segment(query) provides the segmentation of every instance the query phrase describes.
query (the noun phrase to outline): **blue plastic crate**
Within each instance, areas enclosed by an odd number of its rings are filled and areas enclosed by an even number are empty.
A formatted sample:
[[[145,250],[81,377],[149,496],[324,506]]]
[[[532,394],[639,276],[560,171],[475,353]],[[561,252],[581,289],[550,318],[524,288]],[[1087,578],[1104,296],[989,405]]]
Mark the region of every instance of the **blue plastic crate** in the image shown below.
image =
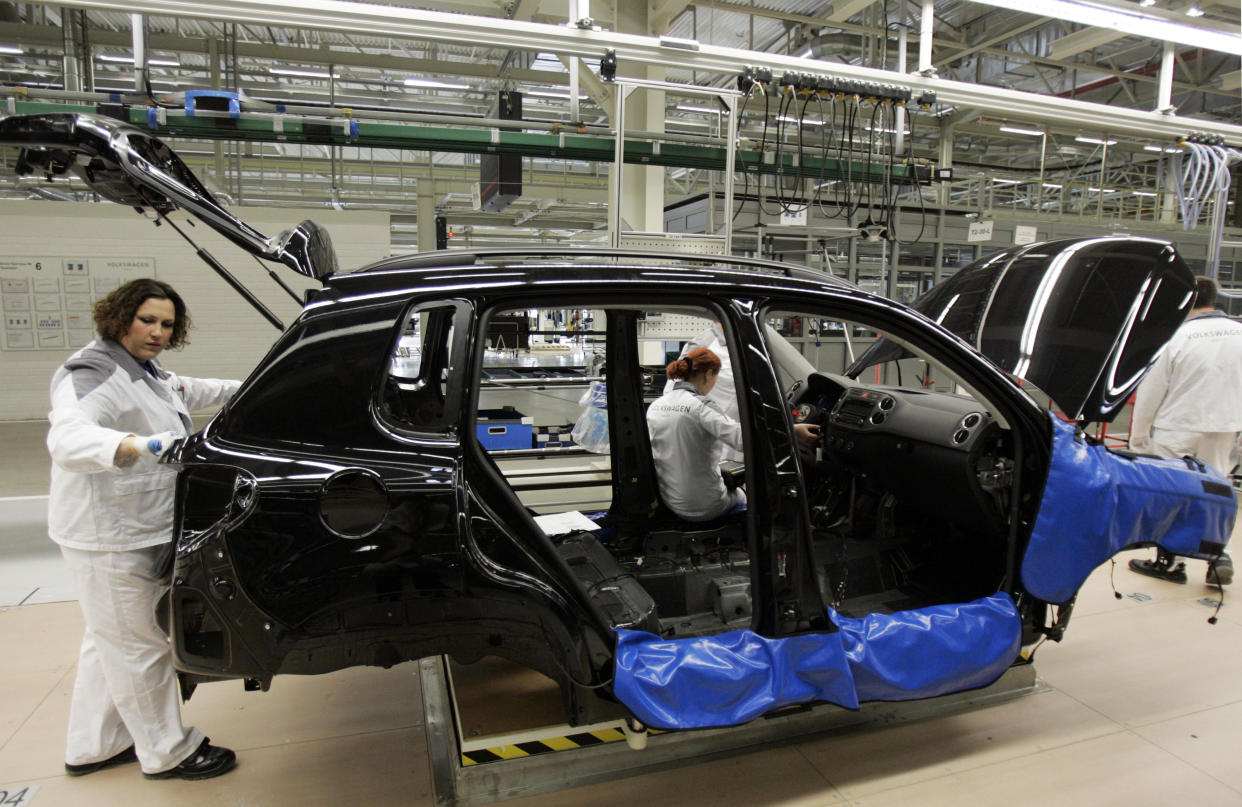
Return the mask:
[[[533,419],[511,408],[506,409],[478,410],[476,432],[479,441],[484,448],[490,450],[521,449],[529,449],[533,447]]]

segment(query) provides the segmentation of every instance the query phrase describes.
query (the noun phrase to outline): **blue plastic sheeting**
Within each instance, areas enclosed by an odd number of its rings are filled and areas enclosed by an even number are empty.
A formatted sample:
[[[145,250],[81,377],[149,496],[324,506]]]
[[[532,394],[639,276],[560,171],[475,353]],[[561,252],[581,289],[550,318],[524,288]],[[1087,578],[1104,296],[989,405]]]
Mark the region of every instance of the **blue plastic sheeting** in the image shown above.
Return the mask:
[[[1075,438],[1075,427],[1051,416],[1054,430],[1052,458],[1047,483],[1021,568],[1022,581],[1028,592],[1045,601],[1059,604],[1073,597],[1092,570],[1116,553],[1135,544],[1152,542],[1179,555],[1199,555],[1201,542],[1226,544],[1232,530],[1237,505],[1228,479],[1206,465],[1204,471],[1192,470],[1185,461],[1142,457],[1128,458]]]
[[[735,725],[788,705],[823,699],[850,708],[859,707],[840,633],[820,633],[778,638],[764,638],[747,629],[702,637],[663,639],[651,633],[619,629],[614,693],[645,725],[667,729],[685,729]]]
[[[987,685],[998,678],[1020,653],[1021,621],[1010,595],[1001,593],[969,603],[942,605],[885,615],[873,614],[860,619],[838,617],[834,620],[840,626],[859,701],[892,701],[924,698]]]
[[[614,693],[645,725],[666,729],[689,729],[737,725],[784,706],[822,700],[855,709],[861,700],[901,700],[926,697],[982,686],[998,678],[1016,657],[1020,647],[1021,623],[1010,596],[1001,593],[971,603],[946,605],[859,619],[836,618],[840,631],[766,639],[747,629],[703,637],[664,639],[642,631],[618,630]]]

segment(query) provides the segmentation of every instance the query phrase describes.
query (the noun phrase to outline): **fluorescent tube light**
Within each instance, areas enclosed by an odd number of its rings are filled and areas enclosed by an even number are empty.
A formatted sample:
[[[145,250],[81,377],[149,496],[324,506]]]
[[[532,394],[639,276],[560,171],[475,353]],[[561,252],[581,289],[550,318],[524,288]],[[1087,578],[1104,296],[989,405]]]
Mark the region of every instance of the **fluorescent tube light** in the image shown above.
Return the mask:
[[[1095,138],[1078,136],[1080,137],[1075,137],[1075,141],[1078,142],[1099,145],[1105,145],[1110,146],[1115,145],[1118,141],[1109,139],[1107,140]]]
[[[1117,192],[1116,189],[1109,189],[1105,188],[1103,189],[1096,187],[1088,187],[1088,192],[1101,192],[1106,194],[1113,193]]]
[[[1135,7],[1105,6],[1077,0],[975,0],[982,4],[1022,12],[1030,15],[1048,17],[1116,31],[1121,34],[1177,43],[1242,56],[1242,40],[1235,28],[1231,30],[1208,28],[1188,22],[1176,22]]]
[[[777,120],[787,123],[794,124],[799,124],[807,126],[819,126],[824,125],[824,121],[822,120],[810,118],[802,118],[800,122],[796,117],[781,115],[783,116],[778,116]]]
[[[1008,126],[1001,126],[998,131],[1031,136],[1042,136],[1046,133],[1042,131]]]
[[[288,69],[271,67],[266,68],[270,74],[284,76],[302,77],[328,79],[332,77],[330,72]]]
[[[1184,11],[1185,15],[1189,17],[1195,18],[1204,16],[1205,11],[1196,6],[1191,6]]]
[[[686,111],[709,113],[715,113],[723,111],[722,109],[703,106],[688,105],[678,104],[674,109]]]
[[[24,52],[22,48],[17,46],[0,45],[0,54],[21,54]]]
[[[1158,153],[1178,153],[1182,150],[1178,147],[1165,147],[1150,145],[1142,147],[1147,151]]]
[[[1009,179],[997,178],[993,178],[992,181],[994,184],[1011,185],[1021,184],[1022,180]]]
[[[1140,0],[1139,3],[1140,7],[1150,7],[1156,4],[1156,0]]]
[[[1051,183],[1043,183],[1043,187],[1047,188],[1060,189],[1063,187],[1061,184]]]
[[[412,78],[406,78],[404,81],[405,86],[412,87],[420,87],[438,89],[455,89],[466,90],[471,89],[469,85],[457,83],[443,82],[428,79]]]
[[[98,57],[101,61],[134,64],[134,58],[129,56],[121,56],[109,54],[100,54]],[[156,66],[179,67],[181,66],[179,61],[165,59],[151,58],[146,61],[149,66]]]
[[[1153,192],[1137,191],[1133,191],[1132,194],[1136,196],[1145,197],[1156,197],[1157,193]]]

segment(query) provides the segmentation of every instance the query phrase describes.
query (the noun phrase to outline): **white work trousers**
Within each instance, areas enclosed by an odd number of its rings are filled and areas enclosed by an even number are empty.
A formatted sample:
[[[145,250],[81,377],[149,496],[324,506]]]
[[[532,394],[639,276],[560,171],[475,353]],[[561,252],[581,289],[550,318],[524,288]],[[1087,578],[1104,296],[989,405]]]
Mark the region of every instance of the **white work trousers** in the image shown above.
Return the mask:
[[[102,761],[133,745],[143,772],[156,773],[171,769],[190,756],[204,739],[198,729],[182,727],[180,712],[179,691],[167,638],[154,622],[154,606],[164,587],[152,574],[159,547],[122,551],[84,551],[61,546],[62,554],[71,570],[86,623],[70,711],[66,753],[68,764],[84,764]]]
[[[1172,430],[1153,428],[1150,449],[1152,453],[1162,457],[1177,458],[1192,456],[1208,464],[1227,477],[1235,463],[1233,455],[1238,438],[1238,432],[1204,432]]]
[[[1239,436],[1238,432],[1203,432],[1172,430],[1153,428],[1149,450],[1155,455],[1169,458],[1194,457],[1206,463],[1227,476],[1235,464],[1234,455]],[[1230,555],[1227,549],[1223,554]]]

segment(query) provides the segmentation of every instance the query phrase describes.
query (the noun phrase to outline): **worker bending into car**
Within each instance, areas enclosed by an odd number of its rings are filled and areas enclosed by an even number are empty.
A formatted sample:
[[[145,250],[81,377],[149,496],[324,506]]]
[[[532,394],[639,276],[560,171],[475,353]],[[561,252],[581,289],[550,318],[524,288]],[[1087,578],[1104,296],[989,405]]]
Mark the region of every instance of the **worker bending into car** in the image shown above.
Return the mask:
[[[173,537],[175,469],[159,465],[159,459],[191,426],[189,411],[223,403],[241,386],[239,381],[182,377],[164,370],[156,359],[164,350],[184,346],[191,322],[183,300],[167,283],[143,278],[122,285],[94,305],[97,338],[71,356],[53,375],[47,444],[52,460],[49,506],[49,535],[59,546],[73,577],[85,624],[69,717],[65,769],[71,777],[136,760],[147,778],[205,779],[227,772],[237,763],[234,751],[212,745],[198,730],[182,726],[178,683],[166,635],[154,623],[154,608],[167,586],[156,568]]]
[[[1130,448],[1168,458],[1195,457],[1228,476],[1235,464],[1234,453],[1242,427],[1242,324],[1215,308],[1219,287],[1212,277],[1196,277],[1194,306],[1148,373],[1136,393],[1132,419]],[[1129,567],[1139,573],[1179,583],[1187,582],[1184,563],[1178,562],[1173,554],[1158,548],[1156,560],[1130,560]],[[1233,576],[1233,563],[1227,552],[1208,564],[1206,583],[1230,584]]]
[[[648,409],[646,417],[661,499],[674,514],[689,522],[705,522],[743,511],[746,506],[746,495],[740,488],[729,491],[719,471],[719,459],[723,448],[739,453],[743,451],[741,427],[737,420],[727,415],[709,395],[720,379],[722,363],[718,355],[708,348],[698,346],[668,365],[665,373],[672,385]],[[812,444],[817,440],[819,427],[809,424],[796,424],[795,431],[799,441]]]

